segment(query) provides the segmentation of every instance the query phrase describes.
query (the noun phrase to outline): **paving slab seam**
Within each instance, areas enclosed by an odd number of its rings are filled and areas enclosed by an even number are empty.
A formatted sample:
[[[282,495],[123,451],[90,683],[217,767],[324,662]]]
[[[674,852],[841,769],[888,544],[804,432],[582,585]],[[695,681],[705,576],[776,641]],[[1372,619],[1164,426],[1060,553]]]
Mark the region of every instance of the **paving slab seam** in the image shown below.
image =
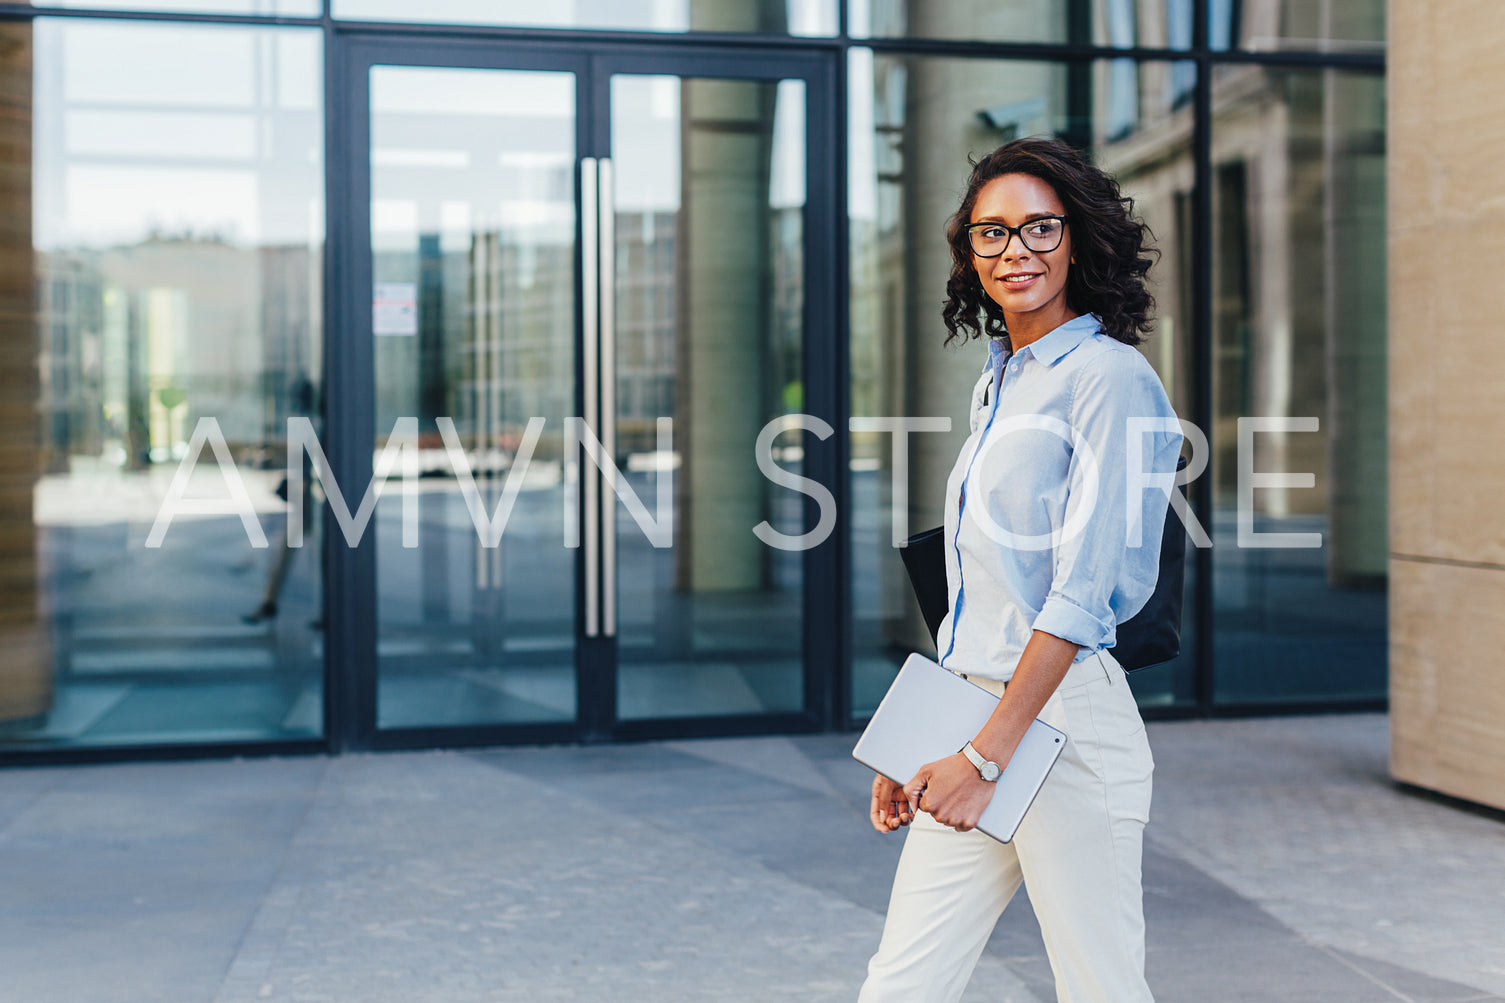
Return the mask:
[[[292,926],[311,866],[311,858],[293,852],[326,787],[330,771],[329,757],[325,756],[317,785],[308,798],[298,822],[291,830],[277,866],[270,878],[262,902],[248,921],[242,935],[235,945],[221,985],[214,998],[220,1000],[239,991],[243,993],[254,984],[257,995]]]
[[[1298,936],[1320,952],[1351,970],[1384,991],[1389,993],[1405,1003],[1419,1003],[1415,998],[1395,988],[1361,966],[1356,964],[1336,951],[1303,935],[1298,932]]]
[[[47,797],[57,788],[59,778],[55,778],[53,783],[30,793],[30,796],[20,803],[16,809],[10,812],[0,825],[0,840],[5,839],[18,821]]]

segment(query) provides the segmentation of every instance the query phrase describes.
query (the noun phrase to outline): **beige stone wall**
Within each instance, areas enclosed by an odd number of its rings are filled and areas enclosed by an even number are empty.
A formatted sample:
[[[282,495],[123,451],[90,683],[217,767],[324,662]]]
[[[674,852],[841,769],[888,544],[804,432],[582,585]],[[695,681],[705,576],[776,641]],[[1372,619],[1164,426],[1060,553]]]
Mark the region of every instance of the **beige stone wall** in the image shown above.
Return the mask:
[[[0,590],[0,714],[0,722],[37,716],[50,709],[52,698],[50,659],[38,605],[37,539],[31,503],[39,472],[37,329],[34,306],[35,274],[31,226],[31,26],[25,22],[0,24],[0,431]]]
[[[1505,425],[1505,233],[1505,122],[1497,96],[1505,91],[1505,28],[1496,0],[1391,0],[1389,28],[1389,389],[1392,774],[1400,780],[1505,809],[1505,502],[1505,466],[1499,437]]]

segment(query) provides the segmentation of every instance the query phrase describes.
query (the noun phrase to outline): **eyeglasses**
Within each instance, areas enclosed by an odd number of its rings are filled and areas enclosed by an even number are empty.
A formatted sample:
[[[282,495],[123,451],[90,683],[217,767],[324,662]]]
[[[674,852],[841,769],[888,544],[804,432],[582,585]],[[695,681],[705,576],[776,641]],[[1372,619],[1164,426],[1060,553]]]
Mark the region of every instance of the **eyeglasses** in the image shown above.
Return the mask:
[[[977,256],[987,258],[999,256],[1004,252],[1014,235],[1018,235],[1025,248],[1036,253],[1047,253],[1055,250],[1061,243],[1068,217],[1061,215],[1039,217],[1016,228],[999,222],[985,222],[973,224],[966,228],[972,249]]]

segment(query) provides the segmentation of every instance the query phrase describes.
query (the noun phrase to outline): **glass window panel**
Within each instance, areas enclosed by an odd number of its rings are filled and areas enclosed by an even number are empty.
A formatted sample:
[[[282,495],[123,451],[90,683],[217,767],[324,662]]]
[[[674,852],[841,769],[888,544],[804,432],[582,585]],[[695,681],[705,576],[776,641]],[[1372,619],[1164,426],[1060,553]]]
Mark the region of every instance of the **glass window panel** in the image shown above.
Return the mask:
[[[319,34],[310,31],[45,19],[4,25],[5,93],[33,95],[5,118],[7,171],[6,211],[4,254],[26,261],[9,272],[36,276],[35,291],[7,284],[5,295],[25,300],[0,312],[0,336],[10,355],[0,435],[5,442],[3,561],[5,663],[0,668],[0,747],[228,741],[312,737],[322,732],[322,580],[314,505],[304,496],[305,546],[288,547],[289,502],[283,482],[288,417],[318,418],[321,374],[322,141]],[[176,483],[221,509],[174,506],[170,523],[158,521]],[[245,520],[223,507],[241,484]],[[197,431],[216,433],[192,464]],[[166,530],[158,546],[149,545],[154,524]],[[216,437],[228,463],[214,463]]]
[[[1292,50],[1343,52],[1383,52],[1386,26],[1386,0],[1328,0],[1318,3],[1307,0],[1205,0],[1208,4],[1209,46],[1217,51],[1235,48],[1259,51]]]
[[[81,8],[93,10],[108,10],[181,13],[208,13],[289,17],[319,17],[322,13],[321,0],[33,0],[33,6],[40,8]]]
[[[892,540],[940,524],[942,489],[967,430],[965,407],[985,355],[981,344],[944,348],[939,308],[951,262],[943,231],[968,171],[968,159],[1020,135],[1053,134],[1067,138],[1115,175],[1155,234],[1162,257],[1151,273],[1159,327],[1141,350],[1161,374],[1179,414],[1192,414],[1190,345],[1192,126],[1189,93],[1194,70],[1179,63],[1108,60],[1076,67],[1048,63],[891,56],[856,48],[851,55],[849,187],[851,266],[851,395],[853,416],[951,417],[952,433],[916,433],[909,444],[908,508],[894,510],[891,434],[853,433],[851,444],[854,645],[853,714],[870,714],[908,650],[933,651]],[[1171,703],[1192,698],[1191,657],[1185,654],[1174,663],[1136,675],[1135,691],[1145,703]],[[1194,649],[1188,621],[1183,651]]]
[[[848,0],[849,31],[853,38],[929,38],[971,41],[1087,43],[1118,48],[1189,48],[1192,42],[1193,0],[987,0]]]
[[[1381,697],[1386,693],[1386,356],[1384,79],[1376,74],[1236,66],[1223,68],[1215,81],[1213,135],[1213,430],[1216,698],[1222,702]],[[1241,485],[1255,473],[1313,474],[1314,487],[1242,489],[1246,539],[1240,540]],[[1258,432],[1241,448],[1239,420],[1246,419],[1312,419],[1319,429]],[[1255,534],[1320,534],[1320,546],[1273,546],[1271,537],[1248,539]]]
[[[338,19],[511,25],[521,27],[610,29],[673,32],[701,31],[720,32],[752,32],[812,37],[829,37],[837,34],[837,0],[582,0],[569,4],[541,4],[527,0],[431,0],[418,6],[410,0],[333,0],[332,15]]]
[[[620,589],[618,712],[623,720],[800,711],[804,704],[803,616],[804,552],[765,544],[751,529],[763,523],[791,539],[806,532],[805,495],[775,484],[753,462],[763,428],[803,410],[803,348],[806,88],[802,80],[728,80],[626,75],[612,78],[612,155],[616,170],[617,453],[634,493],[651,505],[663,470],[673,470],[675,511],[672,546],[652,547],[624,506],[616,505]],[[771,454],[782,470],[802,474],[806,435],[790,430],[773,439]],[[673,417],[673,454],[658,452],[655,418]]]

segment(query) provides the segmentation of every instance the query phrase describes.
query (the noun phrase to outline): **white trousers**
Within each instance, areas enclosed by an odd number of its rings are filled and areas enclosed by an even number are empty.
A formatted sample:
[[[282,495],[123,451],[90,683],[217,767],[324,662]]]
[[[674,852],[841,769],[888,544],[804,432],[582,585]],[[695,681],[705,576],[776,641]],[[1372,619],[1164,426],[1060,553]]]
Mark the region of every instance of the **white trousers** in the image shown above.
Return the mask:
[[[1141,883],[1142,835],[1150,807],[1153,765],[1144,727],[1123,671],[1106,651],[1074,663],[1039,716],[1068,735],[1067,745],[1009,845],[976,831],[958,833],[920,812],[911,824],[896,874],[883,935],[860,996],[860,1003],[955,1001],[961,997],[991,931],[1022,880],[1039,921],[1061,1003],[1139,1003],[1153,999],[1144,977],[1144,928]],[[973,681],[1001,693],[1003,683],[973,677]]]

